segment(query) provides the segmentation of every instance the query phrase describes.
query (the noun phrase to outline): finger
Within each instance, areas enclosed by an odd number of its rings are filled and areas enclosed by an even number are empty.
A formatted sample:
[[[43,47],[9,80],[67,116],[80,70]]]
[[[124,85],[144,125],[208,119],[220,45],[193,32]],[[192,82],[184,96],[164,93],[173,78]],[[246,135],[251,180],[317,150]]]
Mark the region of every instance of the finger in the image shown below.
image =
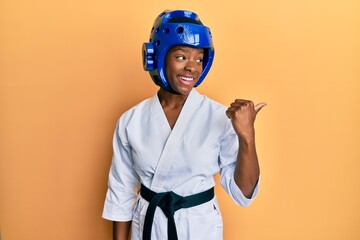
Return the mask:
[[[228,109],[226,112],[226,113],[227,116],[230,120],[233,114],[232,111]]]
[[[250,100],[241,99],[237,99],[233,102],[244,103],[242,102],[247,102]]]
[[[233,106],[235,105],[228,107],[227,111],[233,112],[237,110],[239,107],[240,106]]]
[[[252,107],[254,105],[252,101],[248,100],[241,99],[237,99],[230,105],[233,106],[239,106],[239,107],[243,106],[248,107],[248,106]]]
[[[253,108],[255,108],[255,112],[258,113],[263,107],[267,105],[267,104],[263,102],[258,104]]]
[[[242,104],[244,103],[234,102],[230,104],[230,107],[237,108],[241,106],[242,106]]]
[[[234,105],[235,104],[238,106],[248,106],[254,103],[250,102],[252,101],[241,99],[237,99],[234,101]]]

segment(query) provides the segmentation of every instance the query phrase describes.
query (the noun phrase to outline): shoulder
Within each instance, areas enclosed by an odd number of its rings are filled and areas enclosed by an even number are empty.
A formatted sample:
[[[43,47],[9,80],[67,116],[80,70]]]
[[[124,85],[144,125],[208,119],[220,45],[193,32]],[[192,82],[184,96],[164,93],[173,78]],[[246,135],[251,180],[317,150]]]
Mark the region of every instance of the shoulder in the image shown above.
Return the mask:
[[[148,112],[149,108],[153,103],[155,95],[154,97],[148,98],[142,101],[129,109],[121,115],[118,121],[118,125],[126,126],[132,119],[140,117],[145,113]]]
[[[120,119],[126,119],[130,118],[135,114],[142,113],[140,112],[147,111],[148,109],[153,103],[155,96],[154,97],[148,98],[142,101],[131,108],[129,109],[121,115]]]
[[[212,123],[214,124],[215,122],[217,126],[222,127],[228,125],[229,121],[228,117],[226,115],[226,111],[228,107],[221,103],[205,95],[199,94],[202,98],[201,106],[199,109],[199,117],[204,118],[205,118],[205,116],[208,121],[216,121]]]
[[[227,107],[223,104],[205,95],[201,94],[197,92],[198,95],[202,97],[202,105],[203,107],[207,107],[211,110],[215,111],[215,112],[219,111],[222,112],[226,111]]]
[[[227,109],[227,107],[223,104],[206,96],[205,95],[205,100],[214,108],[224,110],[222,109]]]

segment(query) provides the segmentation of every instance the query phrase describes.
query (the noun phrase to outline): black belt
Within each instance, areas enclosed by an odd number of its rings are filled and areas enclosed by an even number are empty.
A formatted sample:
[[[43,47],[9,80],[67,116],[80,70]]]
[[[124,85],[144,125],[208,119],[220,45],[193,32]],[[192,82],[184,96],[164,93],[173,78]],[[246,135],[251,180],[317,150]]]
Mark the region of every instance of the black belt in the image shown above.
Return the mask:
[[[151,240],[151,231],[155,212],[157,205],[161,208],[168,220],[167,228],[168,238],[170,240],[178,240],[174,217],[174,213],[178,210],[182,208],[188,208],[202,204],[211,200],[214,196],[214,187],[208,190],[200,193],[184,197],[178,195],[171,191],[167,192],[158,193],[154,192],[143,185],[141,185],[140,193],[143,198],[149,202],[149,205],[146,213],[143,232],[143,240]]]

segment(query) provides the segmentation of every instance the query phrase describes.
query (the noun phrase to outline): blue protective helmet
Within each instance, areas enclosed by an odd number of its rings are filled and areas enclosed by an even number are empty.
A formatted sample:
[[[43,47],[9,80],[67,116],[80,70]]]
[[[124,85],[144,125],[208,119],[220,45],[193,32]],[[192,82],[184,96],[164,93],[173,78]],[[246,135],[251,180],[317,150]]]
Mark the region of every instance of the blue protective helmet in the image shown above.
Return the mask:
[[[214,48],[210,29],[202,24],[196,13],[190,11],[180,10],[172,11],[166,10],[157,17],[152,28],[149,42],[143,44],[143,64],[144,70],[149,71],[152,78],[155,84],[167,90],[172,90],[166,78],[165,69],[165,58],[168,51],[173,47],[177,45],[181,45],[191,47],[204,49],[203,70],[195,87],[197,87],[204,79],[211,67],[214,56]]]

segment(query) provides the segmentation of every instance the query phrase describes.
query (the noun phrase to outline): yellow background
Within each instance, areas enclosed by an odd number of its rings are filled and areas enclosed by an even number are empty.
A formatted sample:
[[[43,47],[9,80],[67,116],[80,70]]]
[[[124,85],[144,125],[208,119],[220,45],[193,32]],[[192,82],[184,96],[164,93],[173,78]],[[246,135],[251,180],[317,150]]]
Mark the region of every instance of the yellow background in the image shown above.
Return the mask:
[[[148,39],[153,20],[164,9],[188,9],[197,12],[205,24],[211,27],[216,50],[213,68],[198,90],[218,101],[227,104],[236,98],[247,98],[256,102],[265,101],[269,104],[259,114],[256,123],[257,144],[261,165],[261,186],[259,196],[249,208],[238,208],[221,189],[217,188],[225,225],[224,240],[253,239],[281,240],[360,239],[360,0],[317,0],[201,1],[189,0],[115,1],[70,0],[58,1],[32,0],[1,0],[0,5],[0,166],[0,227],[3,240],[16,240],[111,239],[111,223],[101,218],[112,152],[111,145],[113,130],[118,117],[126,110],[143,99],[152,96],[157,89],[141,66],[141,44]]]

